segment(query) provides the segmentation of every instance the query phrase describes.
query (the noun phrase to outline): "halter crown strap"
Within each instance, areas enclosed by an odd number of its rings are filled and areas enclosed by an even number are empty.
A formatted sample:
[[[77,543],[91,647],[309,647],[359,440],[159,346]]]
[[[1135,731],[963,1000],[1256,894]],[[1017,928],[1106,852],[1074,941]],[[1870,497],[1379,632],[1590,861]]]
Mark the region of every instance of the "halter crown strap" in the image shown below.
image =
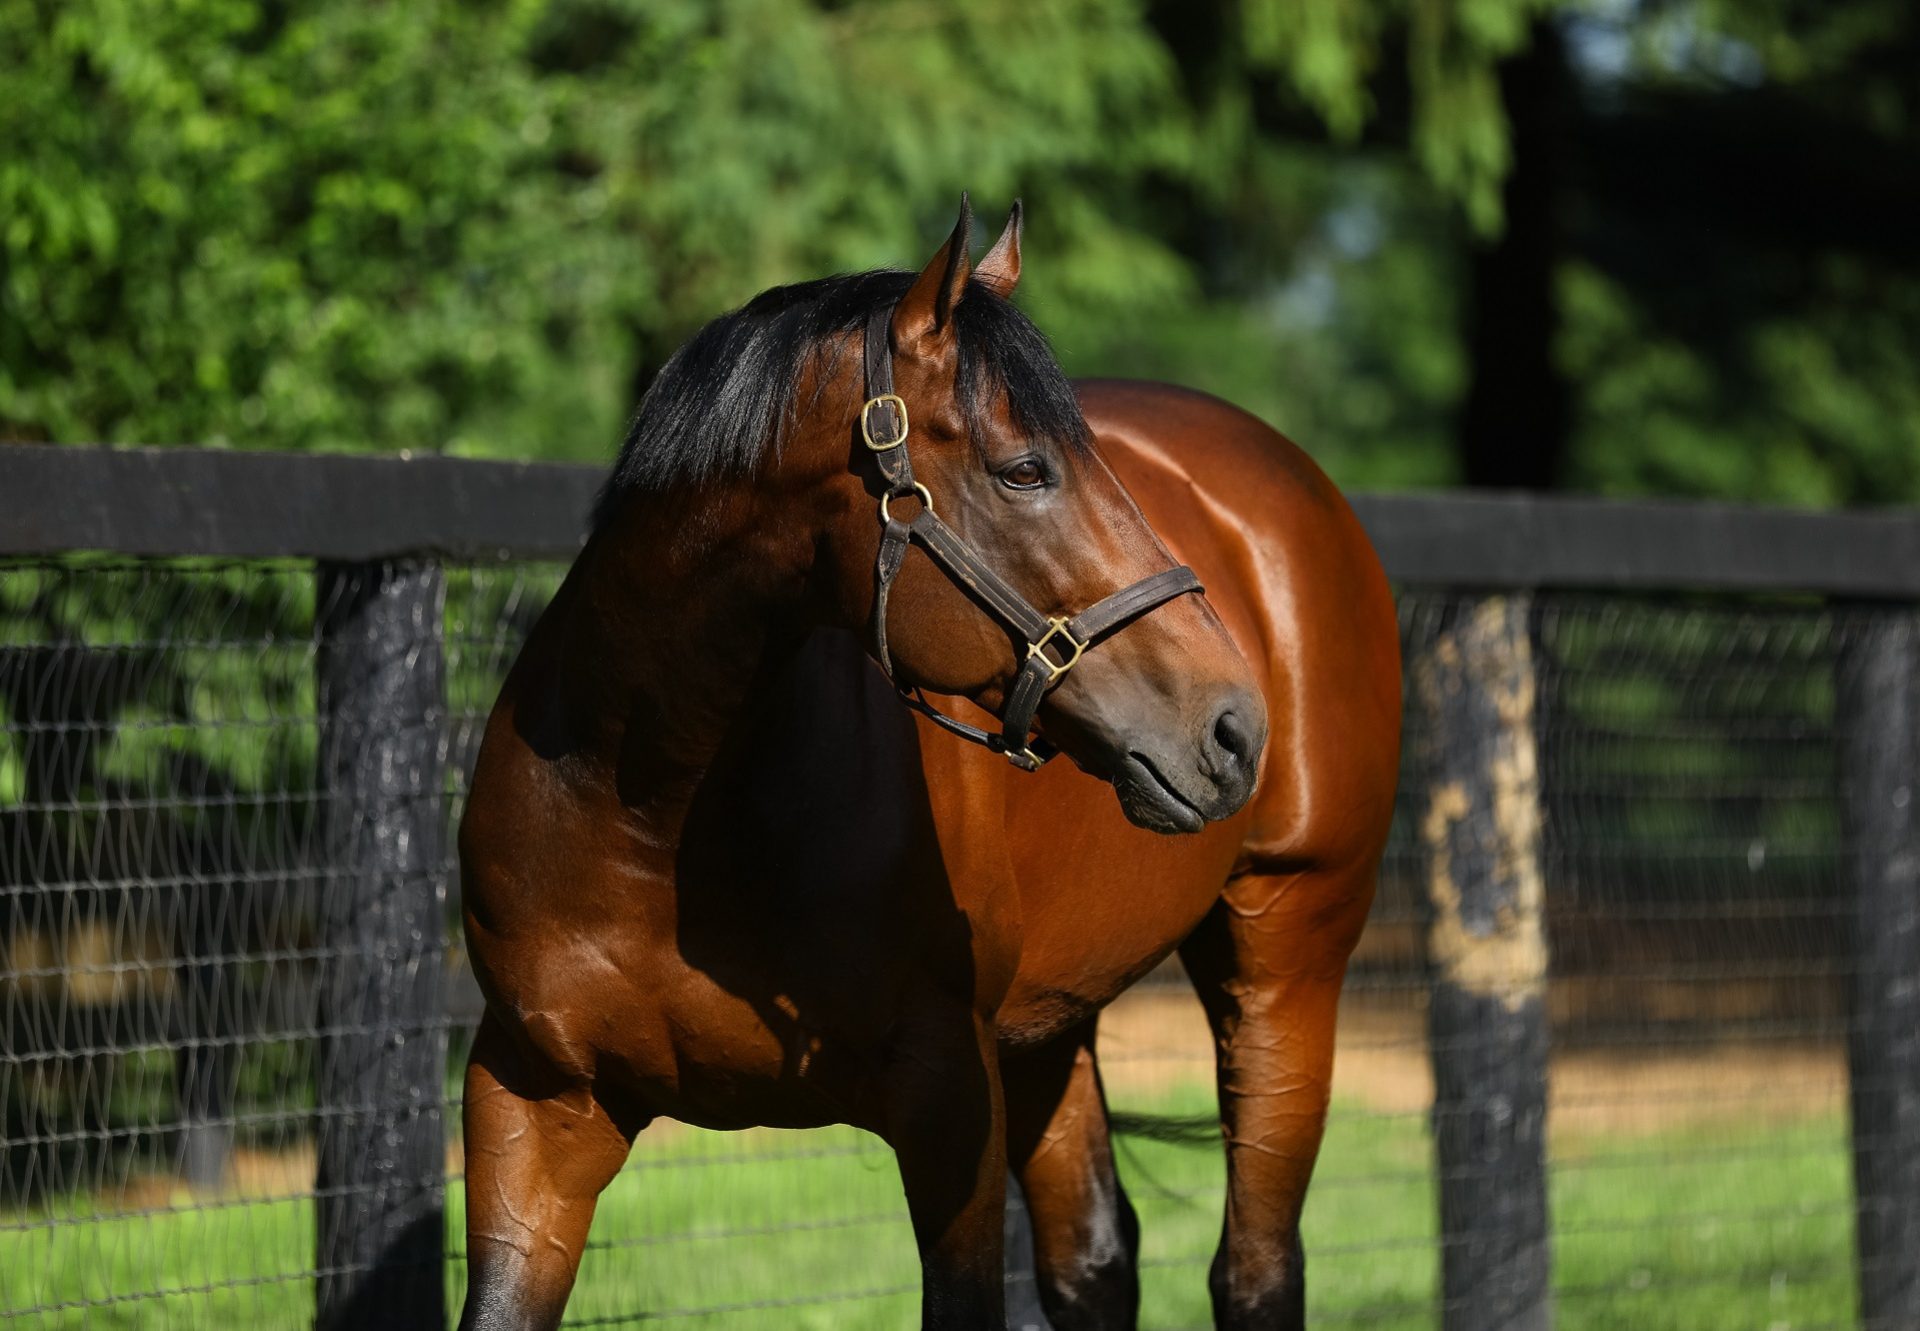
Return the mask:
[[[886,635],[888,599],[892,582],[903,563],[912,538],[908,525],[893,517],[884,501],[913,493],[916,485],[906,444],[909,423],[904,403],[893,392],[891,333],[892,307],[883,305],[871,313],[864,330],[863,349],[867,401],[862,409],[860,426],[864,443],[873,454],[886,486],[882,504],[883,532],[876,563],[876,592],[873,610],[873,630],[877,660],[890,679],[894,676]]]
[[[1072,618],[1043,616],[934,513],[931,493],[914,479],[907,443],[910,426],[907,406],[893,391],[890,306],[870,314],[864,330],[864,364],[867,395],[858,421],[863,443],[874,456],[885,485],[879,507],[884,528],[877,557],[873,626],[876,659],[907,705],[958,736],[1003,754],[1015,765],[1031,772],[1055,755],[1055,747],[1031,734],[1035,716],[1045,695],[1096,641],[1176,596],[1204,590],[1196,574],[1185,565],[1166,570],[1117,591]],[[915,541],[949,577],[973,595],[990,614],[1026,642],[1026,653],[1010,688],[997,734],[952,718],[934,708],[919,691],[900,684],[894,676],[887,640],[887,607],[891,585]],[[922,505],[911,521],[893,515],[890,501],[917,493]]]

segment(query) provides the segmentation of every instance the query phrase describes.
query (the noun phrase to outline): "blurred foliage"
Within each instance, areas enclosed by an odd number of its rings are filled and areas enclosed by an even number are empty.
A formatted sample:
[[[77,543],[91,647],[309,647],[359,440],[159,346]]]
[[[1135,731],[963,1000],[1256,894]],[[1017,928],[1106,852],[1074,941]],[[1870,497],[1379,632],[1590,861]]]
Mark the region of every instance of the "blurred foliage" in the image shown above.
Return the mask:
[[[1239,401],[1306,442],[1349,485],[1441,484],[1455,478],[1454,415],[1468,378],[1462,270],[1475,245],[1498,231],[1511,144],[1498,69],[1547,20],[1568,32],[1584,124],[1629,119],[1648,97],[1687,111],[1763,94],[1818,113],[1817,132],[1911,149],[1915,18],[1902,0],[1377,0],[1189,6],[1166,0],[421,0],[405,5],[305,0],[8,0],[0,9],[8,113],[0,119],[0,438],[458,452],[602,461],[657,365],[699,323],[768,286],[839,270],[922,261],[966,187],[990,219],[1017,193],[1030,205],[1028,302],[1073,371],[1181,379]],[[1911,259],[1793,235],[1698,266],[1674,249],[1684,278],[1641,261],[1673,228],[1591,193],[1572,199],[1555,344],[1577,391],[1568,479],[1587,487],[1842,501],[1920,496],[1920,407],[1910,370],[1920,310]]]
[[[601,458],[649,372],[698,323],[769,285],[835,270],[921,261],[964,187],[997,204],[1024,190],[1036,216],[1034,299],[1071,325],[1094,327],[1183,307],[1194,295],[1193,265],[1157,234],[1136,196],[1154,183],[1225,174],[1181,96],[1172,59],[1134,6],[1116,0],[823,6],[787,0],[278,5],[245,0],[94,0],[5,9],[6,63],[23,74],[0,165],[7,265],[0,415],[15,436],[307,448],[423,448]],[[1339,79],[1302,69],[1324,98]]]
[[[1552,8],[1552,0],[1401,0],[1397,3],[1301,3],[1296,0],[1251,0],[1242,8],[1243,50],[1250,68],[1280,73],[1322,118],[1338,140],[1354,142],[1376,111],[1370,85],[1388,42],[1397,35],[1406,49],[1406,75],[1412,92],[1411,143],[1415,158],[1441,188],[1464,203],[1477,230],[1495,231],[1500,221],[1499,185],[1508,165],[1508,129],[1495,74],[1496,62],[1526,45],[1531,18]]]
[[[1819,505],[1920,500],[1920,386],[1911,370],[1920,340],[1920,10],[1908,0],[1696,0],[1690,3],[1598,4],[1573,28],[1588,56],[1592,127],[1578,146],[1599,177],[1585,189],[1573,250],[1560,268],[1561,360],[1578,393],[1569,482],[1581,489],[1738,497]],[[1638,195],[1620,182],[1631,171],[1644,176]]]

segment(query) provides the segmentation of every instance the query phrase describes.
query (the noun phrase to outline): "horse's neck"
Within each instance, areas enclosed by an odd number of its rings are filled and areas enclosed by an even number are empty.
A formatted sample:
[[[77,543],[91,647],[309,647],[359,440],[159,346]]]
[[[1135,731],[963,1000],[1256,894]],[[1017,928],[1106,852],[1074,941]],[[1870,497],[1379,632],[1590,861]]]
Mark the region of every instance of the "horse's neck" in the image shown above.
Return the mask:
[[[584,551],[565,610],[559,668],[552,683],[583,733],[629,811],[660,827],[676,826],[701,779],[746,712],[754,682],[790,657],[802,635],[798,616],[801,579],[778,571],[765,543],[718,538],[701,513],[645,507],[635,500],[634,511],[618,516]]]

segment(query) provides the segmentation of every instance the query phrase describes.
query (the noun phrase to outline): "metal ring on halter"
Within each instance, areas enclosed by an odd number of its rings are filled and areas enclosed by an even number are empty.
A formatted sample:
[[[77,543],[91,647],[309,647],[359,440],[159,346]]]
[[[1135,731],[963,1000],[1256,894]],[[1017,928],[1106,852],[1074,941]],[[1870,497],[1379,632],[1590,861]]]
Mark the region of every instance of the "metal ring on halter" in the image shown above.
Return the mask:
[[[932,512],[934,507],[931,495],[926,486],[914,481],[913,488],[918,495],[926,511]],[[879,502],[879,512],[883,522],[890,522],[889,501],[892,496],[883,494]]]

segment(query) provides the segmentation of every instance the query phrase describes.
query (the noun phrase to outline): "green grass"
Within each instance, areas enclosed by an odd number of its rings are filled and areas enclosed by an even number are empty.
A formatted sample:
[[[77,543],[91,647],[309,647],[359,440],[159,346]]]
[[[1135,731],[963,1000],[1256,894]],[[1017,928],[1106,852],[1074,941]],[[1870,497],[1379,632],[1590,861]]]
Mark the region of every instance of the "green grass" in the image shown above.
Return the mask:
[[[1831,1116],[1787,1124],[1555,1141],[1552,1186],[1558,1327],[1566,1331],[1696,1331],[1850,1325],[1853,1313],[1850,1195],[1844,1120]],[[875,1140],[846,1129],[803,1134],[672,1131],[646,1143],[602,1200],[569,1320],[613,1326],[698,1308],[728,1309],[705,1317],[670,1317],[676,1323],[757,1330],[898,1328],[913,1323],[916,1271],[891,1155]],[[45,1214],[0,1219],[0,1313],[62,1303],[37,1324],[51,1327],[297,1328],[311,1316],[312,1205],[293,1199],[93,1219],[83,1226],[47,1226]],[[1419,1116],[1379,1117],[1337,1107],[1306,1218],[1312,1324],[1431,1329],[1438,1273],[1430,1144]],[[1129,1141],[1120,1161],[1144,1225],[1143,1326],[1165,1328],[1206,1326],[1205,1268],[1218,1232],[1222,1169],[1215,1151]],[[47,1215],[91,1216],[91,1200],[72,1196]],[[1206,1105],[1198,1089],[1159,1107],[1187,1111]],[[450,1233],[461,1233],[459,1188],[450,1195]],[[452,1262],[448,1280],[457,1297],[465,1267]]]

